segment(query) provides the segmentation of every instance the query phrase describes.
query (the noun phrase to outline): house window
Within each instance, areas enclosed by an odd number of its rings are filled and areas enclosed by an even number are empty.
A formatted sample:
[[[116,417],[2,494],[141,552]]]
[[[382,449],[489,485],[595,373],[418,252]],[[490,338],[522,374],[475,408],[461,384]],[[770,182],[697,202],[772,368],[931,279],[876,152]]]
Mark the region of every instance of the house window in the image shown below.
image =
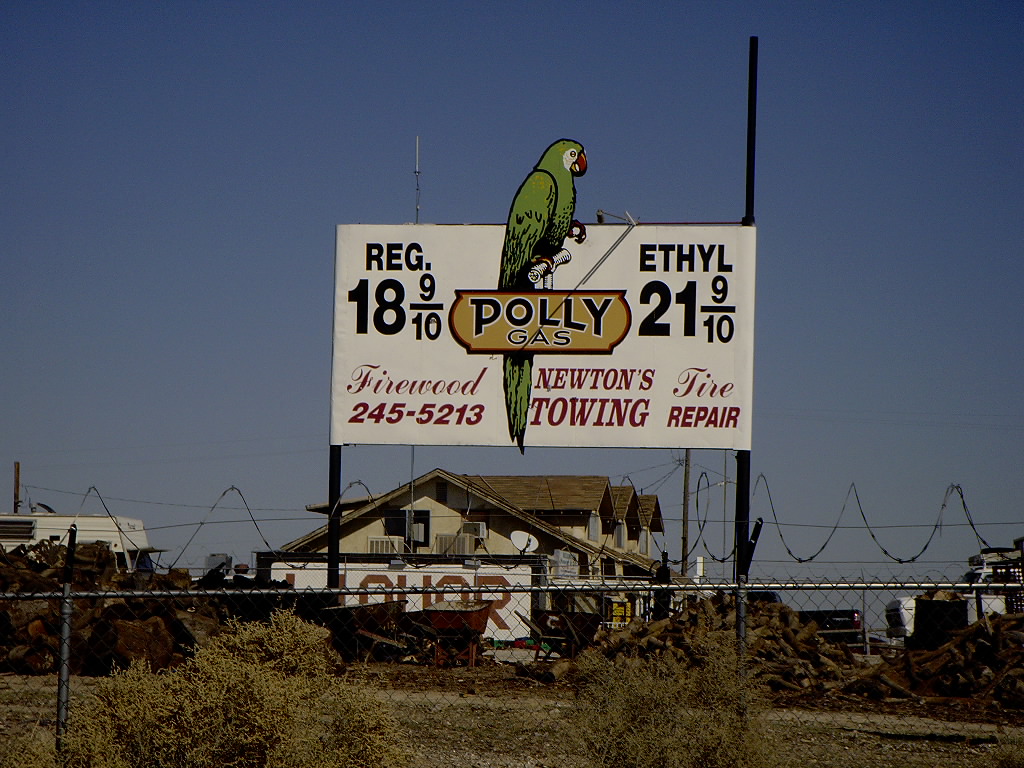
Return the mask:
[[[579,566],[578,574],[582,577],[587,577],[590,575],[589,562],[589,555],[585,552],[580,552],[578,555],[578,568]]]
[[[589,539],[593,541],[599,541],[601,529],[600,523],[600,519],[596,511],[591,513],[588,522],[588,530],[587,534]]]
[[[621,521],[617,521],[615,526],[614,535],[614,546],[621,549],[625,547],[626,539],[626,527],[625,523]]]
[[[425,545],[430,541],[430,510],[414,510],[412,514],[412,529],[407,532],[407,511],[403,509],[393,509],[385,512],[383,516],[384,532],[387,537],[398,537],[404,540],[411,533],[411,540],[414,544]]]
[[[602,576],[616,576],[616,561],[612,558],[602,558]]]
[[[430,540],[430,510],[414,510],[413,515],[413,540],[418,545],[426,546]]]
[[[400,509],[392,509],[386,511],[383,516],[385,535],[389,537],[397,536],[404,539],[406,532],[406,514],[404,510]]]
[[[448,484],[442,480],[437,480],[435,487],[435,497],[437,501],[443,504],[447,504],[448,500]]]
[[[649,546],[650,532],[648,528],[642,527],[639,536],[639,550],[641,554],[647,555],[649,551]]]

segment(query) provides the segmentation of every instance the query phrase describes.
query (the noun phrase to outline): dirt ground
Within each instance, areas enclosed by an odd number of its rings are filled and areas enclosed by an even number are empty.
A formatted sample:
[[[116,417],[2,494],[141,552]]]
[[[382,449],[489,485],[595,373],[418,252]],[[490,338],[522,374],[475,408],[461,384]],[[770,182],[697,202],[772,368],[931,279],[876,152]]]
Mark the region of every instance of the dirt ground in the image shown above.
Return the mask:
[[[545,684],[517,675],[513,664],[442,670],[398,665],[378,665],[353,672],[391,703],[415,750],[413,768],[563,768],[590,765],[575,745],[566,716],[574,697],[572,686],[564,683]],[[815,766],[827,768],[992,768],[999,743],[1024,739],[1024,713],[1000,713],[952,704],[931,707],[901,700],[866,702],[849,696],[776,706],[767,713],[769,726],[776,734],[778,766]]]
[[[574,691],[569,683],[541,683],[517,674],[514,663],[488,664],[474,668],[437,669],[403,664],[375,664],[349,667],[350,680],[369,687],[392,706],[414,752],[412,768],[582,768],[590,764],[575,744],[566,714],[572,705]],[[868,702],[850,697],[779,704],[766,715],[778,738],[778,765],[835,768],[994,768],[997,747],[1009,739],[1024,740],[1024,714],[982,710],[956,703],[932,706],[897,700]],[[56,712],[56,680],[51,677],[40,678],[0,675],[0,737],[30,727],[54,728]],[[72,678],[72,698],[87,695],[95,681],[88,678]]]

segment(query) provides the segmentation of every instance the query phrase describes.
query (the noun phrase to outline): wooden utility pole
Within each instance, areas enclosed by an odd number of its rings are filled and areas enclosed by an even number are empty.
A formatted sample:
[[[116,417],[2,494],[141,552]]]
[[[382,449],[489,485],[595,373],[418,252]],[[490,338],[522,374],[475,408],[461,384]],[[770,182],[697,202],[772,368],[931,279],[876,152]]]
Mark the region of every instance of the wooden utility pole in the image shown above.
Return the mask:
[[[682,509],[681,563],[681,575],[688,576],[688,556],[690,548],[689,541],[689,519],[690,497],[690,481],[691,449],[687,448],[684,455],[684,467]]]

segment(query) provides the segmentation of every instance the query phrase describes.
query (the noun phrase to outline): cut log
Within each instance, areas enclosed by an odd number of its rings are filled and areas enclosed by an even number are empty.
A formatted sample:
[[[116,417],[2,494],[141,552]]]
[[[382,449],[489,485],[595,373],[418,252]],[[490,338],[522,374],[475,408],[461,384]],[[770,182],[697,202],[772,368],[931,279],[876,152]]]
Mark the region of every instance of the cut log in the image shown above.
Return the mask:
[[[918,695],[883,674],[877,677],[878,681],[885,685],[894,693],[901,697],[905,698],[916,699],[920,698]]]

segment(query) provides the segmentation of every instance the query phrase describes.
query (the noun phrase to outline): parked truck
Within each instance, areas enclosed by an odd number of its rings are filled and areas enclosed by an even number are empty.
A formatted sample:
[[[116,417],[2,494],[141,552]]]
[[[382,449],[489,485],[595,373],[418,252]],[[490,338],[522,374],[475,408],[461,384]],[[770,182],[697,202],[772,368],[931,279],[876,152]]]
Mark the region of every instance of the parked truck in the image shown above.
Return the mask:
[[[902,639],[908,647],[935,647],[946,639],[951,631],[972,624],[984,616],[1006,613],[1007,609],[1007,597],[1010,591],[1002,585],[1011,580],[1019,581],[1022,540],[1015,540],[1015,547],[988,547],[968,559],[969,569],[961,579],[961,583],[974,586],[957,592],[897,597],[887,603],[885,609],[888,637],[897,640]],[[1016,580],[1008,577],[1015,569],[1017,573]]]
[[[857,609],[845,608],[799,610],[798,615],[802,624],[807,624],[813,621],[818,627],[818,634],[833,642],[842,642],[854,645],[863,645],[866,641],[861,611]],[[747,593],[748,602],[783,603],[781,596],[776,591],[753,590]]]
[[[863,645],[866,641],[862,619],[861,610],[842,608],[838,609],[799,610],[800,621],[805,624],[814,621],[818,627],[818,634],[831,642],[843,642],[849,645]]]

